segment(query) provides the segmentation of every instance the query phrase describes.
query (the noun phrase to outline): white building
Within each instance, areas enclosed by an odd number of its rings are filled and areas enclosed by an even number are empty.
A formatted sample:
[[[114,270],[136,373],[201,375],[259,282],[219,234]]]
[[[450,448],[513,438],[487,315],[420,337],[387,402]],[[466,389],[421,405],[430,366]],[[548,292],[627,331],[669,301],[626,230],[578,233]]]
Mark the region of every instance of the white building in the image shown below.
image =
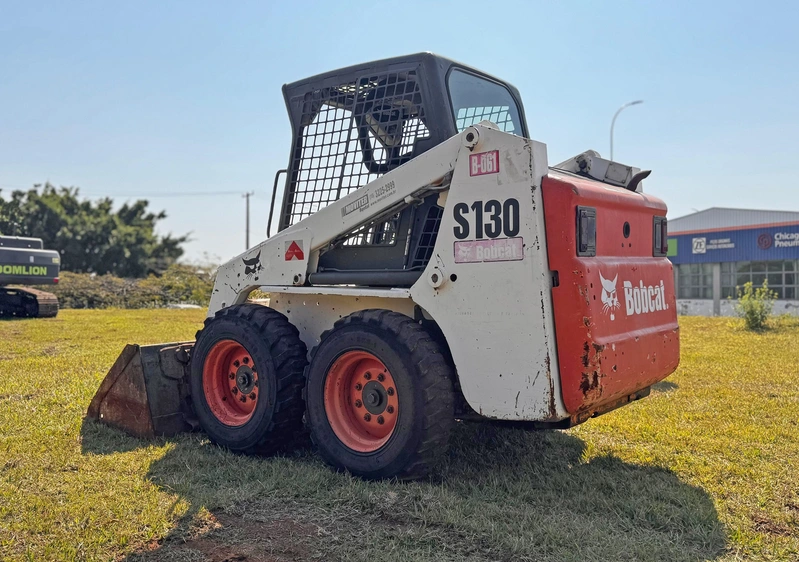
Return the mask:
[[[669,256],[674,265],[679,312],[686,315],[733,315],[737,288],[750,281],[758,288],[767,280],[768,287],[776,292],[778,297],[774,310],[776,314],[788,313],[799,315],[799,212],[719,208],[715,207],[668,221]]]

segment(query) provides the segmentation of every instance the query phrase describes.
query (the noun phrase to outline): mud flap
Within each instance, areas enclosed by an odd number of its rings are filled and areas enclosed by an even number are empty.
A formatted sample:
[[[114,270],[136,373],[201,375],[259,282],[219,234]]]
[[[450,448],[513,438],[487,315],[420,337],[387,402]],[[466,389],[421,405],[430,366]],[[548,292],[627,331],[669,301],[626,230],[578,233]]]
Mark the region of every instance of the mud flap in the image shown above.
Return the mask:
[[[117,428],[137,437],[150,438],[157,435],[170,436],[195,429],[198,425],[194,417],[189,394],[189,354],[194,342],[184,342],[141,346],[128,343],[109,371],[89,405],[87,417]]]

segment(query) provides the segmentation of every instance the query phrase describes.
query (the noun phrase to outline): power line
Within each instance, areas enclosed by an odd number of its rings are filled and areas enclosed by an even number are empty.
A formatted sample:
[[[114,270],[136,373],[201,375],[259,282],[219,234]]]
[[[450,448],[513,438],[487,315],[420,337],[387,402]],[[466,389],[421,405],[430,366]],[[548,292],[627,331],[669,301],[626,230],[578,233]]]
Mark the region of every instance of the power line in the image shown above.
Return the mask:
[[[220,196],[241,195],[241,191],[234,191],[230,190],[222,191],[188,191],[166,192],[134,193],[102,193],[91,191],[84,191],[77,186],[79,196],[103,198],[166,198]],[[26,190],[35,188],[33,185],[25,187],[6,184],[0,184],[0,189]],[[255,194],[256,197],[264,197],[264,195],[259,194]]]
[[[242,191],[228,191],[206,192],[171,192],[128,194],[118,194],[114,193],[108,194],[100,194],[96,193],[79,191],[79,195],[94,197],[125,198],[166,198],[189,197],[218,196],[240,195]]]

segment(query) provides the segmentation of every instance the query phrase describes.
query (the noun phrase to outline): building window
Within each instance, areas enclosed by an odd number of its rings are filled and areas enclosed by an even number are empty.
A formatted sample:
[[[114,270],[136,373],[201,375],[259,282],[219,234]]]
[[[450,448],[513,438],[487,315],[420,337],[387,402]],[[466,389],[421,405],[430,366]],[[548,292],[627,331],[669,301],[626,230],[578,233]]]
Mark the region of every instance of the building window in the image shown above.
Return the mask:
[[[737,287],[742,288],[746,282],[752,282],[755,288],[761,287],[766,280],[769,289],[775,291],[779,299],[797,299],[799,295],[799,260],[785,260],[787,261],[749,262],[750,261],[721,263],[722,298],[737,298]]]
[[[713,264],[706,263],[704,264],[681,264],[677,266],[678,278],[678,298],[685,299],[713,299],[713,291],[712,270]]]

